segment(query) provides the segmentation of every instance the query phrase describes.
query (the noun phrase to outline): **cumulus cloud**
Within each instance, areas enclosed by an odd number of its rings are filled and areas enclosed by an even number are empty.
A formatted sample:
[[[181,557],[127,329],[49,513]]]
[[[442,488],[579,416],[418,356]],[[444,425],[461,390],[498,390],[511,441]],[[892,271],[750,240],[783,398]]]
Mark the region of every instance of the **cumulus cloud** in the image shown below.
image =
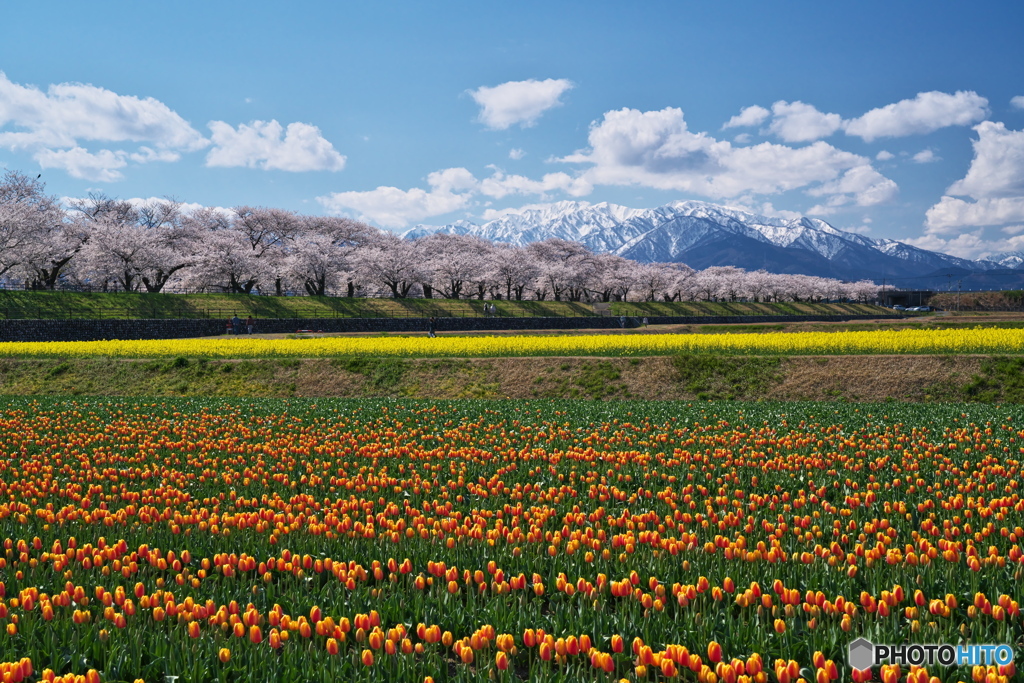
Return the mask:
[[[483,86],[468,92],[481,108],[478,120],[492,130],[503,130],[517,124],[524,128],[533,126],[544,112],[562,104],[560,97],[575,85],[567,79],[547,79],[542,81],[531,79],[523,81],[511,81],[492,87]]]
[[[478,188],[480,193],[496,199],[500,199],[510,194],[525,195],[535,194],[543,196],[551,192],[560,191],[575,197],[584,196],[591,193],[594,187],[584,178],[573,177],[566,173],[560,172],[546,174],[539,180],[535,180],[519,175],[506,175],[499,170],[495,172],[492,176],[481,181]]]
[[[886,150],[881,150],[876,154],[875,159],[879,161],[887,161],[893,159],[895,155],[890,152]]]
[[[950,254],[961,258],[974,259],[982,259],[1006,252],[1024,251],[1024,235],[1018,235],[1013,237],[993,240],[985,240],[981,230],[961,234],[947,239],[935,234],[927,234],[919,238],[903,239],[903,241],[919,248]]]
[[[974,156],[966,177],[950,186],[948,193],[954,195],[967,195],[975,198],[992,197],[1017,197],[1024,196],[1024,131],[1008,130],[1003,123],[985,121],[974,128],[979,137],[973,142]]]
[[[868,111],[860,117],[846,122],[844,126],[846,134],[860,137],[868,142],[885,137],[900,137],[915,134],[926,134],[944,127],[956,125],[969,125],[984,119],[988,113],[988,100],[972,91],[959,91],[954,94],[932,91],[920,93],[913,99],[907,99]]]
[[[123,178],[122,173],[118,170],[127,165],[125,153],[108,150],[101,150],[96,153],[91,153],[82,147],[74,147],[70,149],[61,150],[41,149],[34,156],[43,169],[57,168],[65,171],[74,178],[104,182],[113,182]]]
[[[911,157],[912,161],[919,164],[933,163],[941,160],[941,157],[937,156],[931,149],[926,149],[919,152]]]
[[[764,122],[770,115],[769,109],[756,105],[752,105],[741,110],[739,114],[731,118],[722,128],[725,129],[736,127],[744,127],[757,126]]]
[[[806,142],[820,139],[832,135],[842,126],[842,119],[840,115],[832,113],[824,113],[818,110],[812,105],[797,101],[793,102],[779,101],[772,105],[772,121],[769,127],[770,131],[785,142]]]
[[[1019,109],[1024,109],[1024,96],[1016,96],[1011,98],[1010,102],[1012,107]]]
[[[150,142],[169,149],[197,150],[207,145],[207,141],[180,116],[157,99],[122,95],[89,84],[67,83],[51,85],[46,92],[32,86],[22,86],[11,81],[0,71],[0,128],[12,126],[23,130],[0,132],[0,145],[18,148],[72,148],[80,141],[121,142]]]
[[[123,179],[121,171],[129,163],[176,162],[183,153],[199,151],[212,143],[168,106],[159,100],[119,94],[107,89],[87,84],[69,83],[51,85],[45,90],[15,83],[0,71],[0,148],[29,151],[43,168],[59,168],[78,178],[106,182]],[[207,166],[244,166],[292,171],[311,170],[341,170],[346,158],[336,152],[314,125],[293,123],[284,128],[275,121],[239,125],[237,129],[221,121],[210,122],[214,146],[207,156]]]
[[[222,121],[213,121],[208,124],[212,133],[213,147],[206,157],[206,165],[213,167],[244,167],[295,172],[312,171],[340,171],[345,166],[345,157],[336,151],[331,143],[324,138],[316,126],[298,122],[290,123],[286,128],[275,120],[240,124],[237,129]]]
[[[526,155],[525,151],[519,148],[514,148],[510,150],[508,155],[510,159],[515,160],[520,160]]]
[[[209,145],[208,141],[183,118],[159,100],[118,94],[107,89],[87,84],[67,83],[50,85],[45,92],[34,86],[16,84],[0,71],[0,148],[30,151],[44,168],[62,168],[75,177],[101,181],[117,180],[123,176],[115,169],[123,168],[129,159],[142,162],[176,160],[181,152],[195,151]],[[132,152],[121,149],[87,150],[85,143],[111,144],[148,143]]]
[[[999,226],[1024,220],[1024,197],[981,198],[974,201],[967,201],[963,199],[944,195],[941,200],[926,211],[926,222],[927,232],[937,234],[955,232],[964,227],[979,226]]]
[[[566,157],[560,161],[590,165],[581,176],[593,184],[638,185],[659,189],[690,192],[718,199],[736,197],[745,193],[772,194],[834,181],[847,171],[861,167],[871,168],[867,158],[835,148],[821,141],[797,148],[767,142],[747,147],[734,147],[730,142],[718,140],[706,134],[690,132],[679,108],[667,108],[662,110],[644,112],[628,109],[607,112],[601,121],[593,123],[588,137],[590,148]],[[895,184],[876,173],[869,185],[856,189],[835,189],[843,194],[868,203],[893,191]],[[867,178],[859,170],[847,182]]]
[[[451,168],[431,173],[428,177],[429,191],[418,188],[404,190],[389,186],[380,186],[373,190],[361,192],[354,191],[333,193],[317,199],[329,212],[337,214],[354,211],[360,219],[373,222],[385,227],[405,227],[411,222],[434,216],[446,214],[464,208],[469,202],[471,195],[468,191],[476,186],[476,178],[466,168]]]
[[[838,178],[807,190],[810,196],[829,196],[829,205],[833,208],[853,203],[859,206],[872,206],[885,203],[894,199],[898,193],[898,187],[895,182],[881,174],[871,166],[865,164],[849,169]]]
[[[1004,225],[1024,221],[1024,131],[1009,130],[1003,123],[986,121],[974,127],[979,137],[973,142],[974,157],[965,177],[951,185],[940,201],[928,210],[926,216],[927,231],[931,233],[948,233],[964,227]],[[970,201],[960,198],[965,196],[975,201]]]
[[[412,222],[466,208],[474,197],[480,195],[499,200],[510,195],[538,195],[542,198],[553,192],[563,192],[573,196],[582,196],[590,193],[593,188],[585,179],[560,172],[546,174],[538,181],[519,175],[507,175],[498,168],[489,177],[479,180],[465,168],[451,168],[431,173],[427,179],[430,189],[413,188],[409,190],[383,186],[367,192],[339,192],[318,199],[331,213],[357,212],[361,219],[371,221],[386,227],[402,228]]]

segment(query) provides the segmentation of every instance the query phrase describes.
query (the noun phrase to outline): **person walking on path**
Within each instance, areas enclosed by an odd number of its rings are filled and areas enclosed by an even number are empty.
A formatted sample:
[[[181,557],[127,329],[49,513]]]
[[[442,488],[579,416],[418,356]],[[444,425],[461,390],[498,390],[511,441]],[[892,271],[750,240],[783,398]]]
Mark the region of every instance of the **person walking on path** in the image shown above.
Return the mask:
[[[254,325],[254,321],[253,316],[249,315],[246,321],[247,332],[249,335],[253,335]]]
[[[226,328],[226,334],[230,336],[231,335],[233,334],[233,324],[232,319],[229,318],[227,321]]]
[[[624,316],[620,316],[620,328],[625,328],[626,324],[626,316],[622,315]]]
[[[436,320],[433,316],[429,318],[428,325],[428,337],[432,338],[436,337]]]
[[[242,320],[238,317],[237,313],[233,316],[232,321],[232,326],[235,334],[242,334]]]

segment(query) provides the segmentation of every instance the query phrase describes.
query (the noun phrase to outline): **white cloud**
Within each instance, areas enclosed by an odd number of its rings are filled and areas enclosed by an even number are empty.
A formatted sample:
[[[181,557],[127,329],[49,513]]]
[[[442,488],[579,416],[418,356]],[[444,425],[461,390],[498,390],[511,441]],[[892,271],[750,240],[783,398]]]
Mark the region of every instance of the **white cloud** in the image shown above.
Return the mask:
[[[213,147],[207,155],[206,165],[213,167],[244,167],[295,172],[312,171],[340,171],[345,166],[345,157],[336,151],[331,143],[324,138],[316,126],[298,122],[291,123],[285,128],[275,120],[240,124],[237,129],[222,121],[211,121],[208,125],[212,132]]]
[[[170,150],[162,149],[155,150],[146,146],[140,146],[137,152],[129,154],[128,158],[137,163],[148,163],[157,161],[164,162],[173,162],[178,161],[182,156],[178,153]]]
[[[842,126],[842,119],[839,114],[821,112],[812,105],[797,101],[793,102],[780,101],[773,103],[772,110],[773,119],[768,129],[785,142],[807,142],[830,136]]]
[[[926,213],[927,233],[942,234],[954,232],[963,227],[982,226],[995,226],[1024,221],[1024,197],[983,198],[970,202],[955,197],[943,196],[938,203],[929,208]]]
[[[979,137],[973,142],[974,157],[965,177],[951,185],[941,200],[926,212],[926,227],[928,233],[947,233],[963,227],[1004,225],[1024,221],[1024,131],[1008,130],[1003,123],[986,121],[974,127]],[[975,201],[961,200],[957,195],[969,197]]]
[[[51,85],[45,93],[32,86],[25,86],[13,83],[0,71],[0,127],[13,126],[22,130],[15,132],[6,131],[0,134],[0,145],[21,148],[69,148],[81,141],[116,142],[150,142],[164,148],[192,151],[205,147],[209,143],[179,115],[157,99],[120,95],[106,89],[86,84],[68,83]]]
[[[879,161],[887,161],[892,159],[896,156],[890,152],[886,150],[881,150],[876,154],[875,159]]]
[[[757,105],[752,105],[741,110],[740,114],[732,117],[722,128],[725,129],[736,127],[742,127],[757,126],[764,122],[770,115],[769,110]]]
[[[881,174],[869,165],[860,165],[846,171],[841,177],[808,190],[810,196],[830,196],[829,205],[835,207],[853,203],[859,206],[873,206],[891,201],[898,193],[898,187],[895,182]]]
[[[508,155],[510,159],[515,160],[520,160],[526,155],[525,151],[519,148],[514,148],[510,150]]]
[[[967,195],[975,198],[992,197],[1017,197],[1024,196],[1024,131],[1008,130],[1003,123],[986,121],[973,128],[980,136],[973,144],[975,154],[970,167],[965,177],[951,186],[948,191],[951,195]]]
[[[727,141],[717,140],[705,133],[690,133],[680,108],[667,108],[662,110],[644,112],[628,109],[607,112],[601,121],[592,124],[589,136],[590,149],[565,157],[561,161],[591,165],[582,176],[592,184],[633,185],[694,193],[714,198],[732,198],[746,193],[772,194],[833,181],[846,171],[860,167],[871,167],[868,159],[836,148],[821,141],[799,148],[765,142],[747,147],[735,147]],[[878,175],[871,186],[876,189],[843,190],[844,194],[852,192],[863,193],[863,201],[868,202],[896,185]]]
[[[844,126],[846,134],[860,137],[869,142],[881,137],[900,137],[915,134],[926,134],[947,126],[972,124],[982,120],[988,113],[988,100],[972,91],[959,91],[954,94],[932,91],[920,93],[915,97],[868,111],[858,118],[846,122]]]
[[[958,257],[970,259],[984,259],[1000,253],[1024,250],[1024,234],[1004,239],[986,240],[980,231],[963,233],[949,239],[945,239],[937,235],[927,234],[919,238],[901,240],[907,243],[920,248],[954,255]]]
[[[1010,99],[1011,106],[1012,106],[1018,109],[1024,109],[1024,96],[1016,96]]]
[[[338,192],[317,199],[329,212],[339,214],[351,210],[356,212],[361,220],[371,221],[385,227],[405,227],[411,222],[434,216],[446,214],[464,208],[471,198],[471,192],[478,184],[475,178],[466,168],[451,168],[432,173],[428,176],[429,192],[419,188],[407,190],[382,185],[374,190],[362,192]]]
[[[58,168],[65,171],[73,177],[92,181],[109,182],[120,180],[124,176],[117,170],[127,166],[126,153],[107,150],[101,150],[94,154],[81,147],[75,147],[70,149],[62,150],[43,149],[36,153],[35,158],[43,169]]]
[[[912,156],[912,161],[919,164],[933,163],[941,160],[941,157],[937,156],[931,149],[925,149]]]
[[[76,177],[100,181],[118,180],[123,176],[116,169],[123,168],[129,160],[141,162],[178,160],[181,152],[197,151],[210,143],[184,119],[165,104],[151,97],[143,98],[125,95],[88,84],[68,83],[50,85],[46,90],[13,82],[0,71],[0,148],[30,151],[43,168],[61,168]],[[132,152],[120,149],[87,150],[84,143],[149,143]]]
[[[732,141],[738,144],[747,144],[752,140],[752,136],[748,133],[742,133],[735,136]]]
[[[434,216],[441,215],[467,207],[472,198],[477,195],[498,199],[511,195],[538,195],[543,198],[550,192],[562,192],[576,197],[589,194],[594,187],[585,179],[560,172],[546,174],[538,181],[519,175],[506,175],[498,168],[490,176],[480,181],[465,168],[451,168],[432,173],[427,177],[429,191],[418,188],[407,190],[391,187],[379,187],[372,191],[335,193],[318,199],[331,213],[341,213],[349,209],[359,212],[361,218],[388,227],[405,227],[411,222]]]
[[[496,199],[500,199],[510,194],[527,195],[531,194],[544,195],[550,192],[561,191],[575,197],[584,196],[588,194],[593,190],[593,186],[583,178],[575,178],[564,172],[560,172],[545,174],[539,182],[520,175],[505,176],[502,171],[496,171],[492,176],[481,181],[479,185],[480,193]]]
[[[468,92],[481,108],[479,120],[492,130],[504,130],[518,123],[523,128],[533,126],[544,112],[561,104],[559,97],[575,85],[567,79],[548,79],[541,81],[531,79],[523,81],[511,81],[492,87],[484,86]]]

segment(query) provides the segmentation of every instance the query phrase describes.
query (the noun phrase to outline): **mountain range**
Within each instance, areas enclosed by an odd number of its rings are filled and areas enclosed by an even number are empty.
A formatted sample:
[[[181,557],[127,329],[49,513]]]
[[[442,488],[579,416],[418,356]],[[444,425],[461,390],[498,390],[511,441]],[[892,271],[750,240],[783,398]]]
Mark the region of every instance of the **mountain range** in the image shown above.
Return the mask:
[[[520,245],[555,238],[581,242],[594,252],[612,253],[641,262],[682,262],[696,269],[726,265],[778,273],[803,274],[850,280],[866,279],[891,282],[904,289],[946,287],[959,280],[972,289],[1015,288],[1024,285],[1024,252],[1012,252],[981,260],[970,260],[922,249],[891,239],[874,239],[857,233],[840,230],[825,221],[810,217],[786,218],[759,215],[742,210],[699,201],[677,201],[652,209],[634,209],[613,204],[567,201],[510,212],[481,225],[465,220],[441,226],[418,225],[403,234],[410,239],[435,232],[480,236],[491,241]]]

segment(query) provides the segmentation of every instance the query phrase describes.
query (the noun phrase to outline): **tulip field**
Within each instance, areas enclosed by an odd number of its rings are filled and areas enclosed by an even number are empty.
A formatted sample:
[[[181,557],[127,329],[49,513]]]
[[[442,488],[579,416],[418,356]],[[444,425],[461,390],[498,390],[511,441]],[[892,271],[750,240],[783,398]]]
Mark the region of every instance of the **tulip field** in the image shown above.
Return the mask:
[[[1015,668],[885,666],[857,674],[846,667],[846,644],[861,635],[877,643],[1008,643],[1020,652],[1024,530],[1024,408],[1000,406],[586,402],[428,402],[381,400],[148,400],[0,399],[0,681],[681,681],[707,683],[816,683],[874,679],[886,682],[1012,681]]]
[[[1024,335],[1017,329],[980,328],[976,329],[921,329],[829,332],[716,334],[700,335],[676,334],[471,337],[466,336],[322,337],[305,339],[217,338],[158,340],[66,342],[0,342],[0,357],[112,357],[137,358],[190,357],[223,358],[314,357],[406,357],[583,356],[642,356],[684,354],[832,355],[859,354],[1024,354]]]

